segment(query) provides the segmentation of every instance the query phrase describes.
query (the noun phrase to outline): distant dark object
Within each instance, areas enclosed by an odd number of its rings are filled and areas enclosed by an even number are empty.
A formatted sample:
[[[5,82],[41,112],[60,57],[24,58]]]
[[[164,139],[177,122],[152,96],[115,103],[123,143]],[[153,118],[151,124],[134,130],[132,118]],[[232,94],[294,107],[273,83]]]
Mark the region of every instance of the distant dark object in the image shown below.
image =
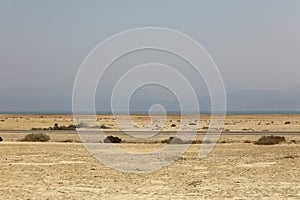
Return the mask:
[[[176,124],[172,124],[171,127],[176,127]]]
[[[103,141],[105,143],[121,143],[122,141],[122,139],[118,137],[113,136],[109,135],[111,136],[107,136]]]
[[[273,145],[278,144],[287,140],[285,138],[284,136],[276,136],[270,135],[272,136],[263,136],[256,141],[254,143],[258,145]]]
[[[4,141],[3,140],[1,136],[0,138],[0,142]]]
[[[289,121],[285,122],[285,124],[292,124],[290,123],[292,122]]]
[[[188,124],[190,125],[198,125],[196,123],[192,122],[190,123]]]

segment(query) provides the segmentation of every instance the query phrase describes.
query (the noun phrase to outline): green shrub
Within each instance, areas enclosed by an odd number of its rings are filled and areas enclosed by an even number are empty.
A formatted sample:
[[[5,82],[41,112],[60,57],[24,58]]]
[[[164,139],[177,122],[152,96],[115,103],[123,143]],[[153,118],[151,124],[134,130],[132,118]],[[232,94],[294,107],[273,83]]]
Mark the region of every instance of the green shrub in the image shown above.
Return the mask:
[[[42,133],[31,133],[33,134],[29,134],[24,137],[21,141],[36,142],[45,142],[50,140],[50,136],[46,135],[48,134]]]

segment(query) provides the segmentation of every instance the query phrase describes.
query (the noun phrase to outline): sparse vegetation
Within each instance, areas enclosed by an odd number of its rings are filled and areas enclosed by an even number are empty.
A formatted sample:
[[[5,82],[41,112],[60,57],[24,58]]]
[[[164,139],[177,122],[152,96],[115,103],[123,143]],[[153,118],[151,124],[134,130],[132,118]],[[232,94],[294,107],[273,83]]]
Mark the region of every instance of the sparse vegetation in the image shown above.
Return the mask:
[[[193,126],[198,124],[195,124],[197,123],[192,122],[188,124],[191,125]]]
[[[118,137],[113,136],[109,135],[111,136],[107,136],[103,141],[105,143],[121,143],[122,141],[122,139]]]
[[[58,123],[55,123],[53,127],[45,128],[33,128],[30,130],[75,130],[76,128],[76,126],[72,124],[68,126],[63,126],[65,125],[59,126]]]
[[[253,142],[258,145],[273,145],[278,144],[287,140],[285,138],[284,136],[276,136],[270,135],[272,136],[264,136],[260,137],[257,141]]]
[[[253,143],[249,140],[245,140],[244,143]]]
[[[36,142],[45,142],[50,140],[50,136],[46,135],[48,134],[42,133],[31,133],[33,134],[29,134],[24,137],[21,141]]]

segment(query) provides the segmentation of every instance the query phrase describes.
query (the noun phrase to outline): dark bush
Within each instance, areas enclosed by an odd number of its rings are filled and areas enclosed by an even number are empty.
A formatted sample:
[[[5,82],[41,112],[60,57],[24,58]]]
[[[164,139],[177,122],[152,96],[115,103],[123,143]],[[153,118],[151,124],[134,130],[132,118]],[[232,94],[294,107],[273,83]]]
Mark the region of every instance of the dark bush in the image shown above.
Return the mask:
[[[105,143],[121,143],[122,141],[122,139],[118,137],[113,136],[109,135],[111,136],[107,136],[103,141]]]
[[[1,136],[0,138],[0,142],[4,141],[3,140]]]
[[[111,128],[103,124],[99,127],[102,129],[109,129]]]
[[[59,126],[56,122],[53,127],[45,128],[33,128],[30,130],[75,130],[76,128],[76,126],[72,124],[68,126],[63,126],[65,125]]]
[[[65,143],[70,143],[74,141],[70,139],[66,139],[66,140],[61,141]]]
[[[31,133],[33,134],[29,134],[24,137],[21,141],[36,142],[45,142],[50,140],[50,136],[46,135],[48,134],[42,133]]]
[[[68,126],[63,126],[65,125],[59,126],[56,122],[53,127],[49,127],[49,128],[45,130],[75,130],[76,128],[76,126],[72,124]]]
[[[257,141],[253,142],[258,145],[273,145],[278,144],[282,142],[286,141],[284,136],[276,136],[270,135],[272,136],[264,136],[260,137]]]
[[[171,127],[176,127],[176,124],[171,124]]]

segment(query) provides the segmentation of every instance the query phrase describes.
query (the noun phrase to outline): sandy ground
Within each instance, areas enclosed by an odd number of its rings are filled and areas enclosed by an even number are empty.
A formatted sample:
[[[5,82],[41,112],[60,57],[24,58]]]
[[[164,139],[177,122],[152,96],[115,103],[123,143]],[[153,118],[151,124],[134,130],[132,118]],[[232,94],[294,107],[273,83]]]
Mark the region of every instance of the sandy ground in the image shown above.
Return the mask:
[[[226,199],[300,199],[300,182],[299,178],[300,172],[300,146],[295,144],[270,146],[255,146],[251,144],[218,144],[208,156],[201,160],[197,158],[199,145],[193,145],[181,158],[171,165],[154,172],[144,174],[124,173],[108,168],[92,158],[82,144],[50,143],[10,143],[1,143],[0,148],[1,156],[0,193],[1,199],[123,199]],[[140,146],[132,144],[123,144],[129,148],[137,150],[150,147],[146,145]]]
[[[181,123],[181,127],[184,130],[189,130],[193,127],[199,131],[205,131],[205,128],[209,126],[211,116],[207,115],[203,115],[199,116],[195,115],[188,116],[186,122],[182,122],[179,115],[170,115],[164,120],[161,116],[153,117],[152,122],[149,117],[145,115],[133,115],[131,116],[133,123],[131,123],[130,118],[121,116],[103,115],[97,115],[98,126],[105,125],[111,130],[120,130],[115,120],[120,118],[125,130],[138,130],[142,131],[147,130],[151,130],[176,131]],[[268,115],[262,114],[260,115],[227,115],[224,124],[224,131],[233,132],[237,131],[238,132],[243,131],[247,132],[256,131],[282,131],[287,132],[300,131],[300,115],[276,115],[270,114]],[[47,128],[55,124],[68,126],[74,124],[73,115],[14,115],[0,114],[0,130],[30,130],[33,128]],[[198,125],[190,125],[195,123]],[[175,127],[171,126],[175,123]]]
[[[201,144],[194,144],[177,160],[171,165],[150,173],[131,173],[121,172],[110,168],[95,159],[86,149],[75,131],[31,131],[31,127],[49,127],[56,123],[60,125],[69,125],[73,123],[71,115],[0,115],[0,133],[4,141],[0,143],[0,163],[1,167],[0,180],[0,199],[103,199],[107,200],[122,199],[211,199],[300,199],[300,115],[231,115],[227,117],[225,127],[231,131],[224,131],[215,147],[203,160],[198,157]],[[113,116],[98,116],[100,124],[112,127],[105,134],[119,136],[127,142],[117,145],[126,151],[138,153],[147,152],[161,149],[165,146],[159,142],[173,135],[176,128],[169,126],[174,123],[178,126],[178,116],[169,116],[163,132],[148,139],[137,139],[120,132],[114,123]],[[268,146],[243,143],[247,140],[252,142],[256,140],[263,134],[270,134],[285,135],[287,142],[277,145]],[[25,135],[32,132],[40,132],[47,133],[52,139],[48,142],[43,143],[29,142],[19,142]],[[203,124],[196,128],[201,130],[196,139],[203,139],[205,135],[201,128],[208,124],[209,116],[205,116],[199,119],[195,116],[191,116],[191,122],[198,120]],[[148,119],[143,116],[134,116],[139,126],[131,130],[143,131],[143,126],[147,126]],[[111,154],[111,150],[107,149],[103,153]],[[253,130],[242,130],[247,128]]]

